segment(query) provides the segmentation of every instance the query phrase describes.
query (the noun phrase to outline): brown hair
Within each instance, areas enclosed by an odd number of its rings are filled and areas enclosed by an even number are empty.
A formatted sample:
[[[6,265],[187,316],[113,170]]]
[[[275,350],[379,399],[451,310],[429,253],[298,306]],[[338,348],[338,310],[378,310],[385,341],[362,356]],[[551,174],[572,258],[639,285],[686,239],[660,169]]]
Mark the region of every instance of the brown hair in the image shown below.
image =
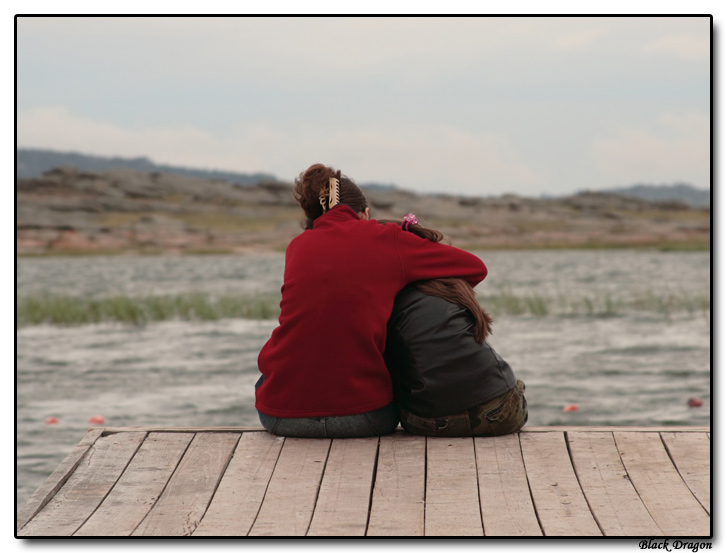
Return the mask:
[[[306,218],[302,226],[306,229],[312,229],[314,220],[324,213],[320,200],[321,191],[328,183],[330,178],[335,176],[339,181],[339,202],[347,205],[357,213],[364,212],[368,205],[367,200],[363,193],[353,180],[330,167],[320,164],[314,164],[298,176],[295,180],[294,196],[303,210]]]
[[[424,294],[440,297],[450,302],[459,305],[471,312],[475,320],[475,329],[474,333],[475,339],[480,344],[484,342],[487,336],[492,333],[492,326],[493,318],[483,310],[476,298],[473,288],[464,280],[460,278],[440,278],[431,280],[419,281],[412,284]],[[418,236],[434,242],[440,242],[445,236],[439,231],[412,223],[407,225],[406,230]],[[390,223],[401,224],[399,221],[379,220],[381,224]]]

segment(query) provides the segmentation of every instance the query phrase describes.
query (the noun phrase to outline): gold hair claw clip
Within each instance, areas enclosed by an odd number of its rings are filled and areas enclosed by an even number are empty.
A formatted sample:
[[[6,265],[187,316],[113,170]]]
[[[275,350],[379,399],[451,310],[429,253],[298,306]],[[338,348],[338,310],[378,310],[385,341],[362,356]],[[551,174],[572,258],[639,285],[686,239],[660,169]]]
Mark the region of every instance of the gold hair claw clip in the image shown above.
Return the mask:
[[[338,204],[340,200],[339,185],[339,181],[334,177],[330,177],[328,184],[322,188],[319,198],[319,200],[324,212]]]

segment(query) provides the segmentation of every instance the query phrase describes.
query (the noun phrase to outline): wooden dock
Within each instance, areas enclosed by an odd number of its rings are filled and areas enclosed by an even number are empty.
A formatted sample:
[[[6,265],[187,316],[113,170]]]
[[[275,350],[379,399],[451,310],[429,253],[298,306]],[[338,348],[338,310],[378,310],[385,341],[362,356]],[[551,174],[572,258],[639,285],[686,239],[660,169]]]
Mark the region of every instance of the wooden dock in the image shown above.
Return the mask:
[[[348,439],[300,439],[276,437],[258,428],[93,428],[17,514],[17,536],[593,536],[630,536],[711,537],[710,433],[708,427],[527,427],[521,433],[495,438],[423,438],[399,432],[380,438]]]

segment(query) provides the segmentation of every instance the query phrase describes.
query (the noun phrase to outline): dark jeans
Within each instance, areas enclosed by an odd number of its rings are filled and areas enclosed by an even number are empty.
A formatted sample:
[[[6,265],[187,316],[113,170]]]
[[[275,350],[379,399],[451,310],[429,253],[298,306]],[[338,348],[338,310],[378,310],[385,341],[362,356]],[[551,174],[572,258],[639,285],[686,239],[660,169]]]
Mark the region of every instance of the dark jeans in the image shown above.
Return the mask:
[[[275,435],[300,438],[351,438],[380,436],[391,433],[396,429],[399,423],[399,411],[396,403],[392,403],[374,411],[354,415],[317,417],[285,418],[271,416],[258,411],[260,422],[265,429]],[[256,388],[265,380],[262,376],[257,383]]]
[[[524,396],[525,385],[522,381],[518,380],[515,387],[504,394],[466,411],[456,414],[433,418],[421,417],[401,408],[400,413],[401,423],[406,431],[416,435],[447,437],[478,436],[497,436],[514,433],[520,430],[528,420],[527,402]]]

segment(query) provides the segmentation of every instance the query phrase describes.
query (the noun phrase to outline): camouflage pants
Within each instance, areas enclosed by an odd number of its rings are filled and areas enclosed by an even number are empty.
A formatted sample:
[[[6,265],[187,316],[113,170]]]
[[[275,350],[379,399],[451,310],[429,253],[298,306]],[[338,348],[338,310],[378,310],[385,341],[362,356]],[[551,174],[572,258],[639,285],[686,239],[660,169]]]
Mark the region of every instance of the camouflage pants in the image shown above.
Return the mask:
[[[498,436],[517,432],[523,427],[528,418],[527,402],[524,396],[525,385],[522,381],[518,380],[515,387],[504,394],[461,413],[433,418],[421,417],[405,410],[400,407],[400,418],[403,428],[408,432],[418,435],[444,437],[483,436]]]

